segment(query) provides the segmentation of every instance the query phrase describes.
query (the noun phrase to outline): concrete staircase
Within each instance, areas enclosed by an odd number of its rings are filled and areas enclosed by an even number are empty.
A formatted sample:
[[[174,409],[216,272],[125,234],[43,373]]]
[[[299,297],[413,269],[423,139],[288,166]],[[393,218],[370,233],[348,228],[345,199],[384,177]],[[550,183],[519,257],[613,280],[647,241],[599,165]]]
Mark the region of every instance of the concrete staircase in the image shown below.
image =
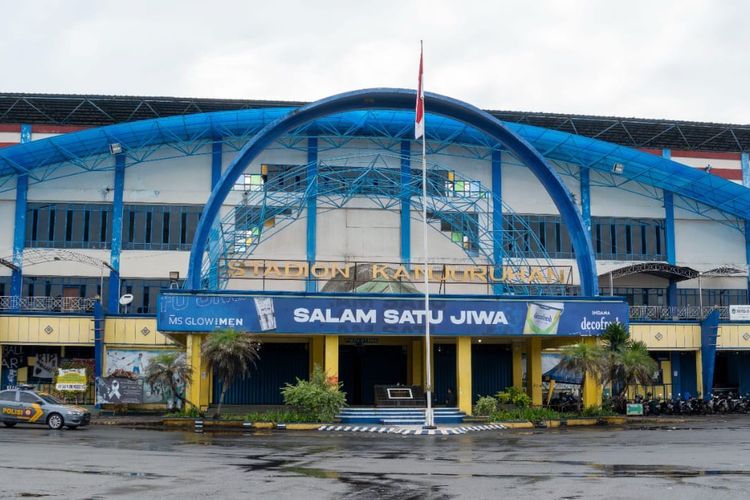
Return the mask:
[[[344,408],[337,417],[342,424],[371,424],[394,425],[420,425],[424,423],[424,408]],[[434,408],[435,419],[435,423],[439,425],[444,424],[463,424],[465,413],[456,408],[441,408]]]

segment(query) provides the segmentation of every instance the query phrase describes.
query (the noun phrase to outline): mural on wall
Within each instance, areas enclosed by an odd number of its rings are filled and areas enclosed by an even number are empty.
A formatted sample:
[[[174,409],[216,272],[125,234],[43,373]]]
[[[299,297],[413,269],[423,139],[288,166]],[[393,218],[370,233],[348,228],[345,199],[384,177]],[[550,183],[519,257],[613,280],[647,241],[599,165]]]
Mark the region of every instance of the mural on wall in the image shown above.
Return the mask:
[[[152,350],[107,350],[107,368],[105,376],[109,376],[116,372],[121,373],[126,372],[131,373],[134,379],[142,381],[143,391],[143,403],[166,403],[171,406],[177,405],[179,401],[174,398],[169,387],[153,386],[144,382],[145,371],[151,359],[163,353],[176,353],[183,358],[185,353],[176,351]],[[178,380],[178,388],[184,390],[184,382]]]
[[[32,376],[38,379],[51,382],[57,370],[59,361],[57,353],[42,353],[36,355],[36,362],[33,367]]]
[[[17,384],[18,370],[22,367],[26,365],[26,361],[23,349],[23,346],[15,345],[4,345],[2,352],[2,379],[1,388],[15,387]]]

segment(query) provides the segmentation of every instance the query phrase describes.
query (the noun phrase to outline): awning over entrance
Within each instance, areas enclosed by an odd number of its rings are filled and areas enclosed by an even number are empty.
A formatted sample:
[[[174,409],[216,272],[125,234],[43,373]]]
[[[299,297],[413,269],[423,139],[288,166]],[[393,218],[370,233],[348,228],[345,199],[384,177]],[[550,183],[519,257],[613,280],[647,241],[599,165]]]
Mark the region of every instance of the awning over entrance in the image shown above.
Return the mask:
[[[677,282],[697,278],[700,274],[697,270],[684,266],[679,266],[661,262],[649,262],[630,265],[604,273],[599,275],[600,278],[618,278],[635,274],[648,274],[672,281]]]

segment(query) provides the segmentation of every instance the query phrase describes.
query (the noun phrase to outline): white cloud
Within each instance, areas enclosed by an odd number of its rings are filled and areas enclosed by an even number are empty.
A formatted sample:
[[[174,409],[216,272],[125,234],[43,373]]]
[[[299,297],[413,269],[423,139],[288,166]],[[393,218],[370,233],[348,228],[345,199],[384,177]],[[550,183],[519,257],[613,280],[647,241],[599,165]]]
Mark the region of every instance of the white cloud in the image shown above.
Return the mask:
[[[299,100],[312,100],[341,91],[374,86],[414,87],[419,38],[426,39],[426,89],[456,97],[484,108],[648,117],[750,123],[747,95],[750,77],[745,51],[750,44],[750,32],[743,24],[750,11],[750,5],[740,0],[718,2],[691,0],[610,2],[590,0],[566,1],[556,0],[488,2],[410,1],[353,2],[339,1],[160,1],[132,0],[126,3],[111,1],[39,1],[6,5],[0,24],[0,59],[4,64],[1,91],[154,95]]]

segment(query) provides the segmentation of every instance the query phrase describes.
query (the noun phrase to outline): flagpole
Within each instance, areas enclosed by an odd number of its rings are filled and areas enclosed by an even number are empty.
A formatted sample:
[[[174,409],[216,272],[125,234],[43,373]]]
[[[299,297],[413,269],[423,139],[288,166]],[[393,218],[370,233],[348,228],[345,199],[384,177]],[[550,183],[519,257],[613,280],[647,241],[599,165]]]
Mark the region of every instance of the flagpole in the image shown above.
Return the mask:
[[[426,386],[426,401],[427,405],[425,413],[425,427],[432,428],[435,426],[432,404],[432,372],[431,357],[432,351],[431,346],[430,323],[429,290],[429,265],[428,242],[427,199],[426,128],[422,131],[422,201],[423,237],[423,245],[424,267],[423,273],[424,283],[424,312],[425,334],[425,352],[426,374],[425,378]],[[420,40],[420,83],[418,92],[422,94],[417,96],[418,99],[422,99],[424,86],[422,65],[423,61],[423,42]],[[426,118],[423,113],[423,120],[426,125]]]

